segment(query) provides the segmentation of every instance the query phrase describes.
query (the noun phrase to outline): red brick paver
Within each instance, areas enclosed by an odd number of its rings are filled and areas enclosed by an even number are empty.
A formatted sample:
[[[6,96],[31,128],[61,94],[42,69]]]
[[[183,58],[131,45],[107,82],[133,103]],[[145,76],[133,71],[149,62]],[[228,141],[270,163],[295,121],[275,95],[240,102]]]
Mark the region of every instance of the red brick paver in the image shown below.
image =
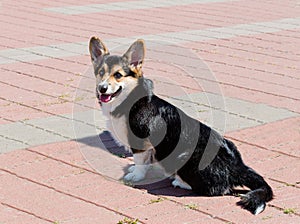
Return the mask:
[[[98,0],[78,1],[51,0],[39,1],[35,0],[14,2],[2,0],[0,4],[0,94],[0,223],[117,223],[122,220],[137,219],[143,223],[300,223],[300,97],[300,47],[300,6],[298,0],[278,1],[241,0],[233,1],[194,1],[189,4],[160,7],[150,7],[143,9],[134,9],[135,5],[143,4],[143,1],[116,0],[110,1]],[[171,59],[167,65],[158,60],[154,61],[156,55],[168,54],[167,47],[147,52],[150,59],[145,65],[145,75],[154,79],[155,92],[166,98],[205,92],[216,93],[254,105],[263,105],[288,114],[287,118],[270,122],[260,120],[256,125],[245,129],[226,132],[225,135],[236,143],[246,163],[263,175],[274,190],[275,197],[262,214],[255,216],[235,205],[239,198],[233,196],[215,197],[199,197],[186,190],[172,188],[169,179],[155,184],[132,187],[124,185],[122,181],[107,175],[107,170],[116,172],[116,176],[123,174],[123,169],[132,162],[132,157],[124,158],[110,154],[116,165],[111,168],[103,158],[98,136],[93,136],[34,146],[7,132],[7,128],[19,128],[39,119],[63,118],[71,120],[74,114],[98,108],[94,98],[94,88],[89,85],[93,79],[88,51],[88,40],[93,35],[100,36],[105,42],[117,44],[123,38],[142,37],[147,43],[160,38],[178,41],[180,46],[191,51],[191,56],[181,51],[173,53],[175,67]],[[116,10],[108,9],[103,11],[69,15],[47,10],[52,7],[87,6],[93,4],[108,4],[124,2],[133,8]],[[193,65],[192,61],[197,57],[210,69],[212,77],[205,77],[189,73],[176,62]],[[105,127],[99,121],[100,137],[117,155],[121,150],[104,131]],[[32,123],[30,127],[50,134],[59,134],[50,129]],[[60,56],[63,46],[71,46],[68,50],[73,53],[67,56]],[[251,119],[235,111],[228,111],[243,120]],[[53,50],[59,52],[54,56],[47,56],[50,44]],[[82,52],[78,53],[74,48],[83,43]],[[82,119],[81,123],[92,126],[88,119]],[[198,31],[199,35],[185,33]],[[192,102],[199,106],[205,102]],[[21,133],[30,137],[31,133]],[[241,27],[237,31],[232,27]],[[19,145],[26,147],[20,150]]]

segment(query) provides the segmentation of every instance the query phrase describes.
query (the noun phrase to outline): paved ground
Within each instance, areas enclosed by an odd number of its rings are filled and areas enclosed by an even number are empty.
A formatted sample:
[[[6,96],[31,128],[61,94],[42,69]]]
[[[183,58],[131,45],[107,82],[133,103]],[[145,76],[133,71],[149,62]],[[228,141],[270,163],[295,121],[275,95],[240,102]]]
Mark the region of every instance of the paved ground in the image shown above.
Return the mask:
[[[0,71],[0,223],[116,223],[137,219],[142,223],[300,223],[300,217],[300,31],[300,2],[296,0],[279,1],[275,0],[262,1],[256,0],[150,0],[131,1],[125,0],[89,0],[84,2],[77,0],[14,1],[2,0],[0,4]],[[155,93],[175,104],[192,116],[209,124],[236,143],[240,150],[246,163],[262,174],[274,189],[275,199],[269,203],[264,213],[254,216],[236,206],[237,197],[229,196],[212,198],[195,196],[191,192],[172,188],[168,179],[155,184],[139,185],[134,188],[123,184],[121,180],[125,169],[132,161],[132,157],[116,144],[105,128],[105,122],[95,98],[93,76],[87,47],[89,38],[94,35],[100,36],[113,53],[124,52],[137,37],[145,39],[147,46],[147,58],[144,70],[146,76],[154,79]]]

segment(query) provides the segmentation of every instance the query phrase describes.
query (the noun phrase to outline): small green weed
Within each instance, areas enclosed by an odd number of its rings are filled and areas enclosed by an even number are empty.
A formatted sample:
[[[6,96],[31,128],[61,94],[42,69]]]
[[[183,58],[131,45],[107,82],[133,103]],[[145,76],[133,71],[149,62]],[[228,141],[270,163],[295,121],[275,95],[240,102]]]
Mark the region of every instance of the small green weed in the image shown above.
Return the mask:
[[[192,204],[186,204],[185,207],[189,209],[194,210],[198,209],[198,206],[196,204],[190,203]]]
[[[67,102],[70,97],[70,94],[68,93],[64,93],[60,95],[59,94],[58,98],[60,101]]]
[[[150,204],[162,202],[164,199],[160,197],[156,198],[158,199],[152,199],[150,200]]]
[[[117,224],[138,224],[139,222],[139,220],[137,219],[132,219],[125,217],[124,219],[119,221]]]
[[[296,213],[296,210],[293,208],[287,208],[283,210],[283,213],[286,214],[292,214]]]
[[[261,219],[263,220],[267,220],[272,218],[272,216],[270,215],[268,216],[266,216]]]
[[[74,101],[77,102],[84,100],[84,96],[79,96],[75,98]]]

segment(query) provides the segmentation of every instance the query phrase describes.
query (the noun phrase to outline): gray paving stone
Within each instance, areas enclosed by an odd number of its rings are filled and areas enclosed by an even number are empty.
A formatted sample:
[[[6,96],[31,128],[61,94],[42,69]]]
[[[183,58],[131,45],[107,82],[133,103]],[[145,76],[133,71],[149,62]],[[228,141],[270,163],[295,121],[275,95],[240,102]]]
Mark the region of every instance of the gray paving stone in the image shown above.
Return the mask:
[[[1,50],[0,53],[0,64],[3,64],[14,63],[18,61],[32,61],[36,60],[43,59],[46,57],[33,53],[34,52],[28,52],[25,47],[20,49],[11,49]]]
[[[97,135],[102,131],[105,129],[105,119],[101,111],[97,110],[87,110],[85,111],[75,112],[71,115],[66,115],[66,116],[74,119],[73,123],[73,127],[74,139],[79,139]]]
[[[13,150],[18,149],[26,148],[27,146],[27,144],[17,141],[10,139],[5,138],[1,136],[0,137],[0,154],[5,153],[7,153]]]
[[[0,56],[0,64],[7,64],[14,63],[17,62],[13,59],[10,59],[6,57]]]
[[[100,127],[104,127],[105,123],[104,119],[100,111],[94,110],[85,110],[87,111],[75,112],[73,114],[69,114],[61,115],[64,117],[53,116],[45,118],[37,119],[26,121],[26,123],[35,126],[42,128],[42,129],[56,133],[69,139],[76,139],[83,138],[99,134]]]
[[[51,116],[53,117],[49,117],[41,119],[37,119],[26,121],[26,124],[31,124],[31,125],[39,127],[45,130],[47,130],[65,137],[67,139],[73,139],[74,137],[73,125],[73,121],[68,119],[66,119],[59,117]]]
[[[72,43],[56,45],[51,45],[51,46],[60,50],[60,51],[64,51],[67,53],[65,54],[70,54],[71,56],[75,54],[77,55],[81,55],[88,52],[88,46],[86,42],[80,42],[76,43]]]
[[[194,111],[202,111],[209,110],[201,115],[205,115],[203,120],[209,125],[222,132],[227,132],[255,126],[284,119],[295,116],[297,116],[297,114],[285,109],[277,108],[263,104],[258,104],[233,98],[223,96],[210,93],[198,93],[185,96],[178,97],[178,100],[189,101],[191,105],[189,106],[195,108]],[[224,127],[224,121],[226,121],[226,125]],[[172,101],[176,104],[176,100]]]
[[[28,48],[28,51],[33,53],[34,54],[40,54],[41,56],[52,57],[60,57],[58,58],[72,56],[75,54],[73,52],[67,51],[63,49],[59,48],[56,48],[54,45],[50,46],[52,45],[48,46],[39,46]],[[74,46],[77,46],[73,44],[72,46],[76,47]]]
[[[0,52],[0,56],[5,57],[13,57],[22,55],[26,55],[29,53],[21,49],[16,49],[16,48],[14,49],[9,49],[1,50]],[[24,47],[23,49],[25,49]]]
[[[18,140],[15,142],[22,142],[29,145],[29,146],[40,145],[55,142],[65,141],[67,139],[63,137],[47,131],[43,130],[40,128],[36,128],[26,124],[18,122],[13,123],[0,125],[0,133],[2,136],[6,136],[10,139],[14,139]],[[16,143],[15,147],[19,147],[24,148],[24,145]],[[0,148],[5,148],[6,143],[1,142]],[[17,149],[19,148],[14,148]]]
[[[285,109],[279,108],[274,108],[274,107],[263,104],[256,104],[249,102],[241,100],[231,98],[227,97],[226,100],[226,107],[228,111],[235,113],[254,120],[259,121],[262,123],[267,123],[291,117],[298,115],[297,114]]]
[[[59,13],[69,15],[75,15],[93,13],[97,13],[111,11],[119,11],[139,9],[146,9],[160,7],[182,6],[196,3],[199,4],[213,3],[224,2],[230,2],[235,0],[186,0],[184,1],[180,0],[166,1],[153,0],[149,1],[135,1],[117,2],[102,4],[96,4],[84,5],[74,6],[56,7],[46,8],[43,10],[50,12]]]
[[[163,44],[171,44],[169,43],[177,44],[194,41],[206,41],[216,39],[231,38],[243,35],[247,35],[249,36],[264,33],[276,32],[286,30],[300,29],[300,18],[285,18],[287,19],[276,20],[267,22],[263,22],[248,24],[240,24],[226,27],[212,28],[197,30],[192,30],[177,32],[159,33],[161,34],[151,35],[135,36],[128,38],[119,38],[104,40],[111,50],[112,49],[117,46],[119,50],[121,45],[127,48],[129,43],[139,38],[142,38],[149,42],[153,41],[157,41]],[[68,43],[45,46],[40,46],[25,48],[0,50],[0,64],[6,64],[18,61],[22,61],[26,62],[54,57],[59,58],[89,54],[88,51],[88,40],[85,42]]]
[[[217,125],[216,129],[219,131],[223,134],[224,134],[227,132],[229,132],[247,128],[253,127],[263,124],[259,122],[254,120],[248,119],[244,117],[239,116],[227,113],[225,119],[225,125],[223,126],[218,127]],[[225,127],[223,130],[222,128],[225,126]]]

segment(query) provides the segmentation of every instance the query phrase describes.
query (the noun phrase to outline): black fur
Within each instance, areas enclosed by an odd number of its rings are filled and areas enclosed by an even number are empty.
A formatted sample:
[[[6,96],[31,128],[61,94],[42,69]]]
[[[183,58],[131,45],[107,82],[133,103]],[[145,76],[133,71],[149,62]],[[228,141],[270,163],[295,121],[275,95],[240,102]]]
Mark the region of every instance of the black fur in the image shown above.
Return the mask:
[[[188,116],[182,111],[173,105],[152,94],[152,81],[141,77],[138,85],[125,101],[112,112],[112,116],[126,116],[128,129],[132,131],[127,136],[133,152],[138,152],[142,149],[144,140],[149,139],[155,150],[155,158],[165,168],[167,173],[176,173],[200,195],[215,196],[230,193],[235,186],[248,186],[251,190],[246,194],[241,196],[241,201],[236,203],[254,214],[259,206],[264,208],[266,202],[271,200],[273,196],[272,189],[264,180],[260,175],[243,163],[241,156],[233,142],[223,137],[206,125]]]

